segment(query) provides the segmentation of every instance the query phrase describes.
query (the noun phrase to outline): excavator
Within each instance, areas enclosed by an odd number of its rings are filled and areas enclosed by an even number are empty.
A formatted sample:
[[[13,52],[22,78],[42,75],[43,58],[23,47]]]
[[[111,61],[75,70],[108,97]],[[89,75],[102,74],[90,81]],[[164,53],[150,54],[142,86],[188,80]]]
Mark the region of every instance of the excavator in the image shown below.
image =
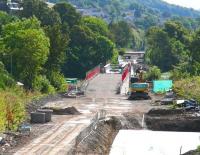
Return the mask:
[[[128,99],[131,100],[146,99],[144,100],[150,99],[149,92],[149,83],[147,83],[145,82],[143,77],[144,73],[143,69],[141,68],[143,67],[140,67],[136,70],[136,74],[135,75],[130,77],[129,88],[129,94],[128,92],[129,96]]]

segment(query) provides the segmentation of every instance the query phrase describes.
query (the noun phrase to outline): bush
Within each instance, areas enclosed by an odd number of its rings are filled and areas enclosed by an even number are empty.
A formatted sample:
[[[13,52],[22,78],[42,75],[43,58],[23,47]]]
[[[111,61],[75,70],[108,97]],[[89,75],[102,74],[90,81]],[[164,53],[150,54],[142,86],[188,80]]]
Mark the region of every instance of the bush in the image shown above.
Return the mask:
[[[4,66],[2,62],[0,62],[0,90],[1,88],[4,89],[7,87],[11,87],[14,86],[15,82],[13,78],[11,78],[11,77],[8,73],[4,68]]]
[[[190,77],[190,74],[184,71],[176,69],[173,69],[171,72],[171,78],[170,76],[171,79],[176,80],[188,78]]]
[[[149,72],[146,72],[144,76],[146,80],[152,81],[153,80],[157,80],[161,78],[161,70],[156,66],[152,66],[154,67],[150,67],[148,71]]]
[[[121,48],[118,50],[119,55],[122,56],[125,54],[126,50],[127,49]]]
[[[55,72],[51,72],[48,76],[48,80],[49,79],[51,84],[57,89],[57,91],[65,92],[66,90],[66,84],[64,76],[59,72],[57,71],[53,71]]]
[[[5,99],[3,94],[2,93],[1,91],[0,96],[0,132],[5,130],[6,126],[6,112],[5,114],[6,106]]]
[[[174,89],[173,87],[175,93],[180,97],[187,99],[191,99],[192,98],[196,100],[200,103],[200,77],[198,76],[196,77],[192,77],[176,81],[174,81],[174,87],[173,85]]]
[[[114,50],[113,57],[112,55],[111,62],[113,64],[118,64],[118,58],[119,54],[117,50]]]
[[[34,90],[39,91],[43,93],[51,94],[55,93],[55,89],[54,88],[50,83],[50,81],[45,77],[47,76],[43,76],[39,75],[41,76],[37,76],[35,80],[34,79],[33,88]]]
[[[6,129],[11,130],[17,130],[18,126],[24,121],[25,117],[25,105],[22,99],[19,95],[12,91],[8,90],[4,91],[1,91],[0,94],[0,111],[1,109],[0,118],[0,130],[3,131]]]

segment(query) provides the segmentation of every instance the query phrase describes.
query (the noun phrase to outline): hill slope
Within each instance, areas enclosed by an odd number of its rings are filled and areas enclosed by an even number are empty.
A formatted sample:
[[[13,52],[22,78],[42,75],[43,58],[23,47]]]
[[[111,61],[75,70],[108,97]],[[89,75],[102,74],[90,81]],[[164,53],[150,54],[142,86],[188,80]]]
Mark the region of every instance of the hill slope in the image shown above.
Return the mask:
[[[170,18],[181,18],[181,20],[186,17],[189,18],[187,19],[200,17],[200,12],[195,10],[169,4],[161,0],[65,0],[71,3],[77,7],[77,9],[85,15],[91,15],[101,17],[108,21],[108,22],[120,20],[125,20],[135,24],[136,26],[140,28],[145,29],[149,28],[151,26],[156,25]],[[59,0],[48,0],[51,2],[59,2]],[[191,20],[188,21],[191,22]]]

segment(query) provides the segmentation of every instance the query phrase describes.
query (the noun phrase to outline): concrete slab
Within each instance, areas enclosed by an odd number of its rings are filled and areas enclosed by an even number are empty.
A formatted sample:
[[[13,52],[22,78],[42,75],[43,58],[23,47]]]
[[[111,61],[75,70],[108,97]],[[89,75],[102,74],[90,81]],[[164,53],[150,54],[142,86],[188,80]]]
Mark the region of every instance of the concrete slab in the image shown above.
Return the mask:
[[[200,142],[200,133],[186,132],[164,132],[160,131],[138,130],[120,130],[120,131],[116,137],[112,146],[110,153],[110,155],[125,155],[123,154],[130,155],[179,155],[195,149],[199,146]]]

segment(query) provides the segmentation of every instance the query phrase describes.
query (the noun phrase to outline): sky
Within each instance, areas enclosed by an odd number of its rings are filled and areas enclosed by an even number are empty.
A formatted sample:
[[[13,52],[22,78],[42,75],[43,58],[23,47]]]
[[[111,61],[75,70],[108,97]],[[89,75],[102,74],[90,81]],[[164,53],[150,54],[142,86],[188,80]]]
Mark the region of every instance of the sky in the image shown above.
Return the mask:
[[[168,2],[169,3],[178,5],[186,7],[195,9],[200,10],[200,0],[162,0]]]

